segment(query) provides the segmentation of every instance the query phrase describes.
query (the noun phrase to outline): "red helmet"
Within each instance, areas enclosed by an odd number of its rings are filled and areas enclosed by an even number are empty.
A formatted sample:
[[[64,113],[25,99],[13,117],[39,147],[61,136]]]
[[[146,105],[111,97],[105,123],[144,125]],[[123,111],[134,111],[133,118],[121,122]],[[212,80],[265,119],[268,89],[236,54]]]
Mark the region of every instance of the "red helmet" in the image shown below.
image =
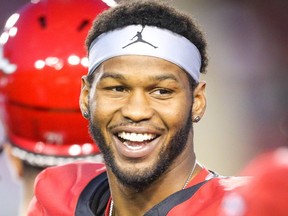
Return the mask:
[[[100,157],[98,148],[91,139],[88,133],[87,121],[81,115],[79,107],[79,97],[81,86],[81,76],[87,73],[87,61],[84,41],[93,20],[99,13],[108,8],[107,4],[100,0],[41,0],[36,3],[30,3],[26,5],[8,19],[0,40],[3,51],[0,55],[0,75],[0,90],[5,110],[4,115],[8,139],[14,148],[13,153],[21,159],[35,166],[51,166],[76,159]]]

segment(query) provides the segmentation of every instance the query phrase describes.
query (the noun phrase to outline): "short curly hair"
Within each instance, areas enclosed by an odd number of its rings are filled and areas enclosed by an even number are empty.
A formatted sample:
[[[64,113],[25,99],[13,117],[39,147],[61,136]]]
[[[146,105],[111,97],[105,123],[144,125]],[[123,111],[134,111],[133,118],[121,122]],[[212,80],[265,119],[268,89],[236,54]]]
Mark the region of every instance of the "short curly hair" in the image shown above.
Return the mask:
[[[130,25],[140,25],[155,26],[160,28],[167,29],[178,34],[183,36],[192,42],[199,50],[201,57],[201,65],[200,72],[205,74],[208,61],[206,50],[207,44],[203,34],[200,30],[199,26],[197,26],[195,21],[188,15],[179,11],[165,3],[153,0],[136,0],[138,1],[124,2],[113,8],[106,10],[95,19],[86,39],[86,48],[88,51],[93,40],[103,33]]]

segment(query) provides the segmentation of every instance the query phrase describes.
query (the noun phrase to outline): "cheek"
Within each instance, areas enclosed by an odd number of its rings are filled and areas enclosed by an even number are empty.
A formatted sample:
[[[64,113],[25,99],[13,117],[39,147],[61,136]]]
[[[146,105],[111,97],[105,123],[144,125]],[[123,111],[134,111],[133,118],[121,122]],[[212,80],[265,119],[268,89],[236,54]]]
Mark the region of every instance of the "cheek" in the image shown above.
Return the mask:
[[[192,103],[192,101],[188,99],[190,98],[184,97],[184,99],[180,100],[174,100],[164,105],[163,103],[162,105],[157,107],[158,113],[161,117],[163,121],[170,129],[175,128],[178,130],[182,127],[183,124],[185,124],[190,115]]]
[[[117,103],[111,103],[111,100],[108,99],[96,94],[94,98],[92,99],[90,103],[90,110],[92,117],[93,115],[93,120],[97,122],[99,126],[100,125],[107,124],[107,122],[110,122],[113,117],[114,113],[119,109],[119,104]]]

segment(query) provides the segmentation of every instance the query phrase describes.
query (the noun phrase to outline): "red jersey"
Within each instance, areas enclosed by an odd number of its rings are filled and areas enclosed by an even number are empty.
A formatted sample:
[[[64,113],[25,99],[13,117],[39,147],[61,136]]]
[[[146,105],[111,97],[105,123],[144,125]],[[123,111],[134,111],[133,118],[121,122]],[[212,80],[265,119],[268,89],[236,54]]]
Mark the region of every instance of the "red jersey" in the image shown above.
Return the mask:
[[[65,216],[108,216],[111,198],[105,165],[101,164],[82,162],[77,162],[61,166],[48,168],[41,173],[36,179],[35,186],[35,194],[29,206],[28,216],[54,216],[58,215]],[[232,189],[236,186],[243,183],[243,178],[237,177],[220,177],[214,173],[203,168],[199,174],[193,178],[186,188],[171,195],[148,211],[144,216],[177,216],[181,215],[190,216],[208,216],[215,215],[217,211],[226,190]]]

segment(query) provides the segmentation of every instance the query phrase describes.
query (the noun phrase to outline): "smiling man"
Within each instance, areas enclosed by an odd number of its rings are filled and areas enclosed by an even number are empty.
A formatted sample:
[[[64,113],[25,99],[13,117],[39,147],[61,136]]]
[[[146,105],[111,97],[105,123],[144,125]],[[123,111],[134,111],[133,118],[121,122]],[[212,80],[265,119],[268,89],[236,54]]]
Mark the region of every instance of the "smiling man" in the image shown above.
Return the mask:
[[[85,163],[74,163],[54,168],[47,169],[37,178],[34,197],[30,207],[30,215],[115,215],[119,216],[156,215],[216,215],[217,208],[225,191],[241,184],[242,179],[220,177],[199,164],[194,153],[193,124],[199,121],[205,112],[206,105],[205,90],[207,84],[199,79],[200,73],[205,71],[207,65],[206,44],[204,37],[191,18],[169,6],[153,1],[135,1],[131,3],[124,3],[101,14],[94,22],[86,41],[89,58],[89,70],[87,76],[83,76],[80,105],[83,115],[89,122],[90,133],[104,155],[105,164]]]

